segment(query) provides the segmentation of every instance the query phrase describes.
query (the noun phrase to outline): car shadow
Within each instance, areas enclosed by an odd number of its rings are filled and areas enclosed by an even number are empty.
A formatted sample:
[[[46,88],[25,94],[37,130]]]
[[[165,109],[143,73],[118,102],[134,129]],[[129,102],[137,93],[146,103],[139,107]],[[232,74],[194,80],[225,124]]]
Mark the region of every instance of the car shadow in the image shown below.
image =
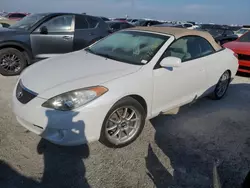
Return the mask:
[[[26,187],[35,188],[37,187],[42,188],[56,188],[54,187],[67,188],[71,187],[78,188],[86,188],[90,187],[86,178],[85,177],[86,169],[83,160],[89,157],[89,148],[87,144],[84,145],[67,147],[55,145],[43,139],[41,139],[37,146],[37,151],[39,155],[43,155],[44,165],[44,169],[41,181],[38,181],[28,177],[23,176],[4,161],[0,161],[0,187],[8,188],[9,187],[28,188]],[[85,125],[83,121],[74,122],[73,119],[76,114],[71,117],[66,119],[72,126],[72,128],[76,127],[80,130],[79,134],[85,137],[84,131]],[[56,115],[54,110],[46,110],[46,116],[48,120],[48,125],[52,124],[55,121]]]
[[[205,98],[197,100],[194,104],[184,106],[179,108],[177,114],[161,115],[151,120],[151,123],[156,131],[154,137],[156,146],[161,150],[163,154],[169,158],[171,165],[174,170],[173,174],[169,173],[169,169],[162,163],[156,153],[152,149],[153,146],[149,145],[148,150],[148,154],[145,160],[149,176],[153,181],[157,188],[164,187],[182,187],[203,188],[212,187],[216,188],[221,186],[226,188],[241,187],[245,177],[250,169],[250,141],[249,137],[250,129],[249,123],[250,119],[249,113],[250,103],[250,84],[231,84],[227,95],[223,99],[216,101]],[[218,177],[215,176],[218,172]]]

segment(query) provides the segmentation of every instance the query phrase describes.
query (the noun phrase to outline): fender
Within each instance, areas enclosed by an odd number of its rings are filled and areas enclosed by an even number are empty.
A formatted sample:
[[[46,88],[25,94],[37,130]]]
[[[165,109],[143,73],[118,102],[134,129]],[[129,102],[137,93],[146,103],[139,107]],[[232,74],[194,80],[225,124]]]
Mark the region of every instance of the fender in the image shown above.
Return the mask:
[[[17,47],[19,50],[20,48],[22,49],[27,53],[25,54],[29,65],[34,58],[32,53],[32,49],[25,44],[25,43],[13,41],[5,41],[1,43],[0,44],[0,50],[1,48],[10,47]]]

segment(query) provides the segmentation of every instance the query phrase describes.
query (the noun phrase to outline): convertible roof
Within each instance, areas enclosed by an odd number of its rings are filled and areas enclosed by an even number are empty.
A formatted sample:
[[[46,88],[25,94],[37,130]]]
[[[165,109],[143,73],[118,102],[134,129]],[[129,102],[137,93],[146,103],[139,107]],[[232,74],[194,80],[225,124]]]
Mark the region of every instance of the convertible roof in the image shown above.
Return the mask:
[[[216,42],[212,36],[207,32],[195,30],[187,29],[172,27],[161,27],[151,26],[149,27],[139,27],[129,28],[129,30],[139,30],[144,31],[155,32],[165,34],[173,35],[176,39],[180,38],[184,36],[193,35],[199,36],[204,38],[208,41],[210,42],[210,43],[214,48],[217,51],[221,49],[222,49],[222,47],[216,43]]]

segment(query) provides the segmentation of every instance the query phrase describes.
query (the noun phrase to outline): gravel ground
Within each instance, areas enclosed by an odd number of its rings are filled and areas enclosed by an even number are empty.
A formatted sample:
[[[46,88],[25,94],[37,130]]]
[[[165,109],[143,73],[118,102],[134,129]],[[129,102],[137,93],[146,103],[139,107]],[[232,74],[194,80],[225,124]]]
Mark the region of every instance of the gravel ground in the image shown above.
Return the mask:
[[[163,187],[208,188],[212,185],[214,164],[216,164],[223,186],[230,188],[238,187],[250,169],[250,117],[249,113],[250,103],[250,78],[245,76],[238,76],[233,82],[226,97],[218,102],[206,98],[199,100],[195,103],[181,108],[177,115],[162,115],[148,122],[141,136],[134,143],[127,147],[115,150],[104,147],[98,142],[92,143],[87,146],[69,147],[59,147],[42,140],[34,134],[27,131],[16,122],[11,110],[11,94],[17,77],[0,77],[0,188],[33,188],[37,187],[62,188],[80,188],[89,187],[102,188]]]

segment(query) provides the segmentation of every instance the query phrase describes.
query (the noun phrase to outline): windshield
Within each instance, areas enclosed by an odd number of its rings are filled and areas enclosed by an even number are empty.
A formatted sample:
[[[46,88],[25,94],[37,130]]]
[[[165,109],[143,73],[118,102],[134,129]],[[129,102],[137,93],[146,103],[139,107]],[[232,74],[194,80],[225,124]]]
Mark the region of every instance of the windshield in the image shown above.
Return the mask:
[[[45,14],[33,14],[29,15],[25,17],[21,20],[17,22],[8,28],[15,29],[23,29],[27,30],[33,26],[40,20],[45,16],[47,15]]]
[[[248,32],[242,36],[238,39],[238,42],[250,42],[250,32]]]
[[[235,32],[237,34],[243,34],[249,31],[250,30],[245,29],[241,29]]]
[[[143,32],[135,31],[122,31],[113,34],[100,41],[86,49],[88,52],[118,61],[138,65],[143,65],[149,62],[161,47],[169,38],[168,36]]]

